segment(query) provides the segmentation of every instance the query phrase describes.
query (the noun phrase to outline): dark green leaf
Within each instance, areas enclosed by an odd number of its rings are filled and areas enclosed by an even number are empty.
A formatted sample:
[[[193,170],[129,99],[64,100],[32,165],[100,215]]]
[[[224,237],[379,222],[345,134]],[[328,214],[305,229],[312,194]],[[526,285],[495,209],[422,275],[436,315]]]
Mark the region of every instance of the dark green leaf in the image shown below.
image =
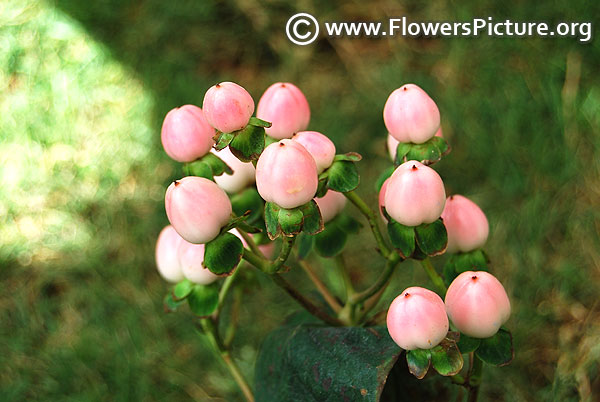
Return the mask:
[[[357,220],[349,215],[344,213],[340,213],[335,219],[337,225],[345,232],[349,234],[355,234],[362,228],[362,224]]]
[[[414,349],[406,352],[406,358],[409,370],[416,378],[420,379],[424,378],[428,371],[430,365],[431,355],[429,350]]]
[[[415,233],[414,228],[403,225],[391,219],[389,219],[387,227],[390,240],[394,248],[398,250],[401,256],[406,259],[410,257],[415,250]]]
[[[473,338],[461,333],[460,338],[457,344],[458,347],[461,353],[466,354],[466,353],[470,353],[474,351],[479,347],[481,340],[476,338]]]
[[[345,161],[338,161],[333,163],[331,167],[327,170],[328,176],[328,187],[333,190],[340,192],[348,192],[357,188],[359,184],[359,175],[356,166],[353,162]]]
[[[235,134],[233,133],[227,133],[217,132],[217,133],[214,138],[216,142],[214,148],[219,151],[225,148],[231,143],[235,136]]]
[[[346,161],[357,162],[361,160],[362,160],[362,156],[359,154],[355,152],[348,152],[350,153],[343,154],[339,154],[334,157],[334,161]]]
[[[238,216],[244,215],[249,211],[247,222],[251,224],[261,220],[264,202],[255,188],[248,188],[240,193],[236,194],[231,197],[231,202],[234,213]]]
[[[195,285],[192,291],[187,298],[189,306],[191,311],[198,316],[203,317],[211,315],[216,309],[218,305],[219,286],[215,283],[208,285]]]
[[[257,160],[264,149],[265,145],[265,132],[264,128],[251,125],[247,125],[243,130],[239,131],[229,145],[231,152],[240,160],[244,162],[249,162],[253,160]]]
[[[385,327],[366,328],[352,327],[323,327],[302,325],[284,327],[271,332],[264,341],[257,360],[255,375],[255,394],[257,402],[288,401],[301,402],[328,401],[332,402],[345,401],[378,401],[387,377],[401,352],[400,348],[390,338]]]
[[[489,364],[497,366],[503,366],[508,364],[513,360],[514,354],[512,340],[512,336],[510,332],[500,327],[500,330],[493,336],[489,338],[481,339],[481,344],[475,352],[477,356],[483,361]]]
[[[268,235],[271,240],[273,240],[278,237],[281,233],[281,229],[279,225],[279,214],[280,208],[276,203],[266,202],[264,212],[265,210],[265,223]]]
[[[213,181],[213,172],[210,166],[206,163],[200,160],[189,163],[184,164],[184,173],[188,176],[196,176],[206,178]]]
[[[441,254],[446,250],[447,244],[447,234],[446,229],[441,219],[438,219],[432,223],[419,225],[415,229],[417,244],[422,251],[429,256],[433,256]]]
[[[439,345],[431,349],[431,359],[432,367],[440,374],[444,376],[451,376],[460,372],[464,363],[462,355],[455,342],[445,338]]]
[[[298,259],[305,259],[308,255],[312,249],[314,244],[314,236],[309,235],[305,233],[301,233],[297,238],[296,242],[298,249]]]
[[[172,294],[168,293],[165,297],[163,301],[163,305],[165,313],[175,312],[179,306],[183,304],[186,301],[182,300],[176,300],[174,299]]]
[[[298,234],[302,229],[304,217],[302,210],[300,208],[286,209],[282,208],[279,210],[278,219],[279,224],[282,233],[288,236],[292,236]]]
[[[315,249],[320,256],[324,257],[333,257],[339,254],[345,247],[347,240],[347,234],[338,226],[334,220],[327,223],[324,230],[320,233],[314,236],[315,240]]]
[[[253,116],[254,117],[251,117],[248,124],[251,125],[259,127],[268,128],[272,127],[272,123],[258,118]]]
[[[303,224],[302,231],[310,234],[314,234],[318,233],[322,231],[324,227],[322,216],[318,207],[315,201],[313,199],[308,203],[298,208],[302,211],[303,217]]]
[[[184,280],[183,280],[176,284],[173,290],[173,295],[175,300],[180,300],[184,299],[189,295],[192,290],[194,286],[194,284],[185,278]]]
[[[235,235],[226,232],[221,234],[216,238],[205,245],[205,252],[203,265],[216,275],[230,275],[240,262],[243,251],[243,246],[241,240]]]

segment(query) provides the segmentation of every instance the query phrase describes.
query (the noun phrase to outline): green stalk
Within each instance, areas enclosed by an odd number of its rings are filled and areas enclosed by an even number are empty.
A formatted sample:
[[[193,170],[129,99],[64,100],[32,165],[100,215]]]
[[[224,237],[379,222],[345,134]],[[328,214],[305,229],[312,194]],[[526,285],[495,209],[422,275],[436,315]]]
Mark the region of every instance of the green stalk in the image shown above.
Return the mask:
[[[436,288],[440,294],[442,298],[445,296],[447,289],[442,278],[438,273],[433,266],[429,257],[428,257],[421,261],[421,264],[424,269]]]
[[[361,197],[357,195],[354,191],[349,191],[351,192],[343,193],[350,202],[353,203],[366,218],[369,224],[374,237],[377,244],[380,252],[385,258],[389,258],[392,253],[386,243],[379,229],[377,215],[366,203]]]

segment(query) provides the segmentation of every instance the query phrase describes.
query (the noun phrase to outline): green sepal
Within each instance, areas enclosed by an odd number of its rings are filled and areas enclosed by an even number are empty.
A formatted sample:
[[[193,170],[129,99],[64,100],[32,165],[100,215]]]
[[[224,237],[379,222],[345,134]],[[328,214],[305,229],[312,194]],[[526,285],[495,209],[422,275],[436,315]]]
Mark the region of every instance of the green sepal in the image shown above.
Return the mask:
[[[328,182],[327,185],[329,189],[340,192],[348,192],[357,188],[360,181],[358,171],[354,162],[346,161],[335,161],[327,171]]]
[[[450,284],[460,273],[468,271],[488,271],[489,260],[482,248],[465,253],[451,254],[449,259],[446,262],[443,269],[444,281],[448,287]]]
[[[174,299],[175,300],[179,301],[184,299],[189,295],[195,285],[192,282],[187,279],[184,279],[178,283],[174,286],[172,294]]]
[[[415,232],[414,227],[405,226],[399,223],[390,218],[389,218],[387,227],[390,240],[393,246],[405,260],[409,258],[415,250],[416,245]]]
[[[251,117],[248,124],[253,126],[265,128],[270,128],[272,125],[272,123],[258,118],[253,116],[254,117]]]
[[[213,273],[217,275],[226,276],[230,275],[238,265],[241,260],[243,251],[243,245],[241,241],[238,237],[231,233],[226,232],[221,234],[205,245],[205,252],[203,266],[207,268]]]
[[[281,208],[277,204],[270,202],[266,202],[264,209],[265,223],[268,235],[271,240],[273,240],[280,236],[281,232],[281,229],[279,225],[279,212]]]
[[[185,304],[185,300],[175,300],[172,294],[170,292],[164,297],[163,302],[163,307],[165,312],[168,313],[175,312],[184,302]]]
[[[321,213],[317,205],[314,199],[299,207],[303,214],[302,231],[311,234],[315,234],[319,233],[324,230],[324,225]]]
[[[501,327],[500,330],[493,336],[489,338],[481,339],[481,343],[475,352],[476,356],[486,363],[500,367],[508,364],[514,359],[514,352],[511,333],[507,330]]]
[[[278,215],[278,222],[282,233],[287,236],[292,236],[296,235],[301,232],[304,218],[303,213],[299,208],[287,209],[281,208]]]
[[[466,335],[461,333],[457,345],[461,353],[465,354],[473,352],[478,348],[481,342],[481,339],[470,337]]]
[[[406,352],[406,359],[410,373],[414,375],[418,379],[423,379],[427,373],[430,366],[431,359],[431,355],[430,350],[415,349]]]
[[[334,160],[334,162],[339,161],[343,161],[358,162],[362,160],[362,156],[359,154],[355,152],[350,152],[348,153],[335,155]]]
[[[442,137],[435,136],[430,140],[432,144],[436,146],[440,152],[441,156],[444,156],[450,153],[451,149],[451,148],[447,141]]]
[[[255,188],[251,187],[244,190],[240,193],[234,195],[230,198],[233,211],[237,216],[242,216],[247,214],[247,222],[251,224],[256,223],[261,219],[264,206],[264,202]]]
[[[440,344],[431,349],[431,363],[433,368],[440,374],[444,376],[451,376],[460,372],[464,364],[464,360],[455,340],[446,337]]]
[[[397,147],[394,163],[397,166],[410,160],[415,160],[427,165],[431,165],[439,161],[444,156],[450,152],[450,147],[444,138],[434,136],[423,144],[406,143],[400,142]]]
[[[244,162],[249,162],[258,159],[265,147],[265,129],[261,126],[247,125],[245,128],[237,132],[235,136],[229,144],[230,151],[240,160]]]
[[[215,142],[214,148],[218,151],[219,151],[227,147],[232,141],[235,137],[235,132],[233,133],[225,133],[217,131],[216,135],[212,138],[216,141]]]
[[[199,160],[200,161],[208,165],[211,169],[214,176],[219,176],[223,174],[227,174],[232,175],[233,171],[225,162],[216,155],[212,153],[208,153],[203,157]],[[199,161],[196,161],[190,163],[192,164]]]
[[[191,292],[187,298],[190,310],[196,315],[200,317],[205,317],[210,315],[215,312],[218,306],[219,286],[217,283],[206,285],[195,285]]]
[[[303,231],[309,234],[315,234],[323,231],[323,220],[315,200],[312,200],[301,206],[290,209],[285,209],[280,207],[274,203],[268,202],[265,205],[265,222],[268,235],[271,241],[283,234],[284,236],[291,237],[296,235]]]
[[[445,225],[441,219],[440,219],[428,224],[422,224],[415,227],[416,240],[420,250],[429,256],[436,256],[444,253],[446,249],[448,240]]]
[[[328,190],[327,183],[327,176],[323,177],[324,178],[319,177],[318,186],[317,192],[316,193],[315,198],[320,198],[325,196]]]

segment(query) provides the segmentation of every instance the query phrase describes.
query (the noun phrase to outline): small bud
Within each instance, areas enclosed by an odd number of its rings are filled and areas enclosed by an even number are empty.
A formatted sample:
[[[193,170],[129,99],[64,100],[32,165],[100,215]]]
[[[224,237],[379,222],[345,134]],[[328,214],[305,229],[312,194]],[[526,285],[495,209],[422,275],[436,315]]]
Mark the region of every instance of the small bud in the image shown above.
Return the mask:
[[[487,218],[477,204],[465,197],[460,195],[454,195],[447,198],[442,217],[443,221],[447,231],[448,241],[447,252],[451,253],[464,252],[468,252],[482,247],[485,243],[488,237],[489,231],[489,226]]]
[[[185,278],[194,283],[202,285],[207,285],[217,280],[219,277],[203,266],[205,248],[204,244],[193,244],[184,240],[179,244],[178,254],[183,274]]]
[[[385,124],[389,132],[394,138],[400,142],[410,142],[418,144],[423,143],[432,138],[440,127],[440,114],[437,106],[427,93],[415,84],[407,84],[402,87],[393,91],[387,100],[384,108],[383,115]]]
[[[416,161],[408,161],[399,166],[390,177],[385,194],[384,202],[387,213],[396,221],[407,226],[417,226],[424,223],[431,223],[438,219],[443,211],[446,197],[443,181],[436,171]]]
[[[232,212],[232,206],[225,192],[213,182],[205,178],[190,176],[173,183],[167,188],[165,199],[165,206],[168,219],[178,233],[187,241],[195,244],[206,243],[214,239],[219,233],[222,227],[226,225]]]
[[[257,108],[257,118],[273,123],[271,127],[265,129],[267,134],[271,137],[277,139],[291,138],[294,133],[305,130],[308,126],[310,118],[310,110],[309,105],[304,95],[299,88],[290,83],[275,83],[266,90],[260,99]]]
[[[229,193],[236,193],[254,183],[255,179],[255,169],[252,163],[241,162],[236,156],[232,154],[228,147],[220,151],[213,150],[211,151],[230,167],[233,171],[232,176],[226,173],[213,177],[218,186]]]
[[[493,336],[508,319],[511,311],[510,302],[503,286],[494,276],[484,271],[467,271],[456,277],[449,287],[445,299],[446,310],[453,323],[459,331],[469,336],[477,338],[487,338]]]
[[[320,198],[314,198],[321,213],[324,223],[330,221],[334,218],[344,209],[346,202],[346,197],[342,193],[331,190],[328,190],[324,196]]]
[[[393,340],[402,348],[406,350],[423,349],[430,349],[438,345],[446,337],[449,327],[449,322],[442,299],[435,292],[419,287],[412,287],[405,290],[391,303],[387,315],[387,325],[388,331]]]
[[[180,264],[177,252],[180,243],[184,241],[171,225],[167,225],[160,233],[157,240],[155,252],[155,258],[157,267],[160,274],[166,281],[173,283],[179,282],[184,278]]]
[[[326,169],[330,167],[333,162],[335,156],[336,150],[334,143],[326,136],[316,131],[303,131],[294,135],[292,139],[303,145],[315,160],[317,167],[318,173],[322,172]]]
[[[211,126],[222,132],[228,133],[242,129],[247,125],[254,111],[254,102],[250,94],[244,88],[237,84],[232,82],[223,82],[210,88],[205,94],[203,104],[204,115]]]
[[[202,157],[209,152],[214,143],[213,137],[215,134],[215,130],[207,121],[202,111],[199,107],[192,105],[185,105],[179,108],[172,109],[166,116],[163,123],[161,133],[161,141],[166,153],[173,159],[179,162],[190,162]]]
[[[277,143],[274,143],[265,148],[257,163],[256,170],[256,183],[258,191],[262,198],[269,202],[273,202],[283,208],[289,209],[297,207],[307,203],[314,197],[318,186],[318,177],[316,163],[308,151],[299,143],[288,139],[284,139]]]

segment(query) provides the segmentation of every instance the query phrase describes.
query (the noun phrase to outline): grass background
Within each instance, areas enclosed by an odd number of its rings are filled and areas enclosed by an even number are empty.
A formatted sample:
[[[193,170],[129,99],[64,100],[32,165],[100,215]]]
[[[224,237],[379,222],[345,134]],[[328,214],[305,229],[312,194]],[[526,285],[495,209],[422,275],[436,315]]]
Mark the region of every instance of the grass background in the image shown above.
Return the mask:
[[[161,302],[167,288],[155,271],[153,257],[155,238],[166,221],[162,199],[167,183],[181,175],[181,169],[162,152],[158,133],[166,111],[185,103],[201,104],[205,90],[219,80],[232,80],[246,87],[256,99],[271,82],[294,81],[307,94],[313,115],[310,126],[331,136],[340,151],[361,151],[362,194],[374,203],[373,180],[387,164],[382,108],[389,93],[405,82],[415,82],[429,92],[441,108],[443,132],[455,149],[438,167],[449,193],[462,193],[478,201],[490,219],[491,233],[487,249],[493,261],[493,270],[506,286],[514,306],[509,326],[515,337],[516,359],[509,367],[487,369],[481,400],[597,400],[600,394],[600,240],[600,76],[600,41],[583,44],[574,39],[503,39],[499,38],[322,40],[303,48],[288,43],[283,30],[287,18],[299,10],[313,13],[321,20],[375,20],[404,14],[414,20],[461,20],[490,15],[497,19],[599,22],[600,5],[584,0],[507,4],[488,1],[419,1],[327,2],[302,0],[293,5],[281,0],[157,1],[4,0],[0,8],[0,389],[0,400],[199,400],[236,400],[240,397],[223,367],[207,349],[187,313],[164,315]],[[296,306],[260,277],[253,292],[247,290],[235,355],[249,377],[260,339]],[[354,280],[367,282],[382,268],[365,230],[347,252]],[[386,300],[410,284],[426,284],[423,274],[408,263],[395,277]]]

